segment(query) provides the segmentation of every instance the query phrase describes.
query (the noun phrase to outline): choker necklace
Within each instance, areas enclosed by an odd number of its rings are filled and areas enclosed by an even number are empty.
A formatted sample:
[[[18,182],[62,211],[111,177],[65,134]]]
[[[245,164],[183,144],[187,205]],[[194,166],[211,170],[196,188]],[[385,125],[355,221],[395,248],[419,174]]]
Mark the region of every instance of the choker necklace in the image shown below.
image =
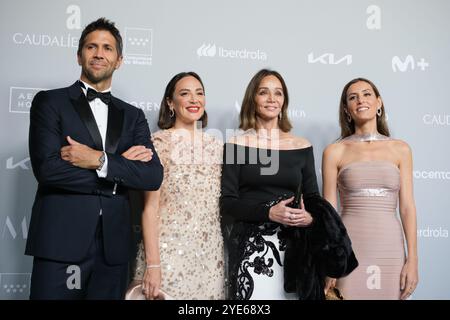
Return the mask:
[[[358,134],[353,134],[341,140],[343,141],[364,142],[380,141],[391,140],[391,138],[381,134],[377,132],[378,133]]]

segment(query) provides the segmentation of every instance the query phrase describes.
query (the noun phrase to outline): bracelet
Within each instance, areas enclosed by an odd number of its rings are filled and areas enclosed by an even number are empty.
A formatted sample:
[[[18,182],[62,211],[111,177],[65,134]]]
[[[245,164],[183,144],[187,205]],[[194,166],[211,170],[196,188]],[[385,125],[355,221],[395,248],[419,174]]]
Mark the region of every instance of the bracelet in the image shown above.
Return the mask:
[[[162,266],[159,264],[149,264],[151,265],[147,265],[146,268],[147,269],[155,268],[159,268]]]

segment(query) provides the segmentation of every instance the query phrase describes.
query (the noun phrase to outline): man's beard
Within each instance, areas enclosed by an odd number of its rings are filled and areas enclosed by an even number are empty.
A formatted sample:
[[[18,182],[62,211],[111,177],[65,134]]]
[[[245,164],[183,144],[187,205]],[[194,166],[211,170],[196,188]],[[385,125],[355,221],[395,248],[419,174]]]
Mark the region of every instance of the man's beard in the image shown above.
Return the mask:
[[[97,75],[96,75],[88,70],[84,69],[82,71],[84,75],[91,83],[96,84],[107,79],[111,78],[114,71],[107,71],[107,70],[102,72]]]

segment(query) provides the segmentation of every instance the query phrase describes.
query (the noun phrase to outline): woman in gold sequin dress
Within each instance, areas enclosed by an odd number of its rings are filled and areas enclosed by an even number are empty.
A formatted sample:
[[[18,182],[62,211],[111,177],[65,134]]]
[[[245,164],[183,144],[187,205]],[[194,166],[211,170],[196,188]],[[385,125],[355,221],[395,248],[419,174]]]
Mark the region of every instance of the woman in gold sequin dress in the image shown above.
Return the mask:
[[[340,105],[341,140],[330,145],[324,151],[322,168],[324,197],[337,208],[337,191],[339,191],[341,216],[351,240],[359,265],[351,274],[338,280],[328,279],[327,288],[336,285],[346,299],[406,299],[411,295],[418,283],[418,264],[416,238],[416,211],[413,194],[412,159],[411,149],[405,142],[390,138],[385,118],[385,109],[378,90],[370,80],[358,78],[349,82],[343,89]],[[401,224],[397,216],[397,205],[399,205]],[[407,244],[407,255],[405,255],[404,236]]]
[[[223,240],[220,228],[219,211],[220,182],[223,144],[220,140],[203,132],[200,127],[206,127],[207,119],[203,82],[195,72],[179,73],[171,79],[166,88],[161,105],[158,126],[162,129],[153,135],[153,142],[164,168],[164,181],[159,191],[145,193],[145,204],[142,218],[143,238],[138,253],[134,280],[143,280],[142,284],[143,292],[148,300],[159,297],[160,289],[175,299],[224,299],[224,265]]]

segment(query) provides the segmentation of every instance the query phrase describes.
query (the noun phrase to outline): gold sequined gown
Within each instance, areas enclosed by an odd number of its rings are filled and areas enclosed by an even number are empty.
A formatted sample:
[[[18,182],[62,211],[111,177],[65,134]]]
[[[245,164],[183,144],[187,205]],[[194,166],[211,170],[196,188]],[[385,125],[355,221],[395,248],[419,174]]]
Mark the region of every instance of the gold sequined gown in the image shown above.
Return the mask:
[[[400,298],[400,274],[405,261],[404,239],[401,224],[396,214],[400,184],[400,175],[398,167],[387,161],[359,161],[348,164],[341,169],[338,175],[338,186],[340,197],[341,214],[343,222],[351,239],[354,252],[359,262],[359,266],[349,275],[338,280],[337,285],[345,298],[351,300],[355,299],[364,300],[380,299],[384,300]]]
[[[201,132],[201,143],[193,144],[178,134],[167,130],[160,130],[153,135],[153,142],[164,169],[164,178],[161,188],[159,212],[160,220],[160,235],[159,239],[162,279],[161,288],[175,299],[224,299],[224,263],[223,240],[220,227],[219,210],[220,183],[223,146],[222,142],[212,136]],[[141,241],[138,252],[134,277],[137,281],[142,279],[145,268],[144,249]]]

